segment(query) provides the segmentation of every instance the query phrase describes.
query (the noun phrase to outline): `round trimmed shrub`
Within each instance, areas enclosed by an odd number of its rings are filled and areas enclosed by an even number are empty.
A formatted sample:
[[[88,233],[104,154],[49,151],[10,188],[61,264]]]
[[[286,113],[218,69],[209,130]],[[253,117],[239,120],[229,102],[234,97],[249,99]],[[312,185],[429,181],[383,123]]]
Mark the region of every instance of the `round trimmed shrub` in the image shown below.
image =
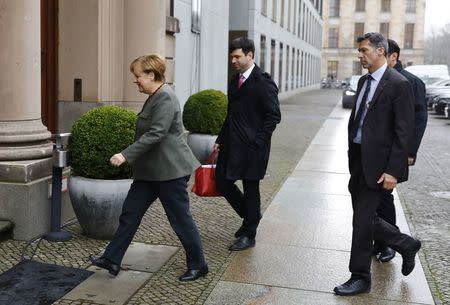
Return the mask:
[[[216,135],[220,132],[221,127],[225,119],[227,112],[227,98],[225,94],[218,90],[209,89],[201,91],[190,96],[184,106],[183,113],[183,121],[185,128],[191,132]]]
[[[102,106],[91,110],[82,115],[72,126],[72,135],[69,142],[70,162],[74,175],[96,179],[127,179],[131,177],[131,168],[127,163],[119,167],[114,167],[108,162],[112,155],[120,152],[134,142],[135,132],[135,126],[137,118],[136,114],[129,110],[116,106]]]

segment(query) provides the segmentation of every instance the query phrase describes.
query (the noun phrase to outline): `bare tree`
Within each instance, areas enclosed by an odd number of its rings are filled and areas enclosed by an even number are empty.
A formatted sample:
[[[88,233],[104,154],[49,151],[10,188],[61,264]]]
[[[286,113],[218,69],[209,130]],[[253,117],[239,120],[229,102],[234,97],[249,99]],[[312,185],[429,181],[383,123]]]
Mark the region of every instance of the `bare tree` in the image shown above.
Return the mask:
[[[425,39],[425,64],[446,64],[450,67],[450,23],[444,26],[439,32],[433,31],[431,35]]]

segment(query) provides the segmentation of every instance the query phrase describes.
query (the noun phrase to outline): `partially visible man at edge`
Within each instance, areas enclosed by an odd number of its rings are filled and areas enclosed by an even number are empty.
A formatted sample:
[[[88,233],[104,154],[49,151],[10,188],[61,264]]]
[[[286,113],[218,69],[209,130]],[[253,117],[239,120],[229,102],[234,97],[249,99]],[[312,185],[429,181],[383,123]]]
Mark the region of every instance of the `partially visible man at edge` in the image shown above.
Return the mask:
[[[427,106],[425,96],[425,84],[415,75],[403,69],[402,63],[399,59],[400,55],[400,49],[397,43],[393,39],[388,39],[388,45],[387,62],[388,66],[395,69],[409,81],[412,87],[414,96],[414,109],[415,115],[414,134],[411,142],[409,146],[408,165],[413,166],[415,163],[418,149],[425,131],[427,122]],[[378,216],[395,226],[396,224],[396,215],[393,195],[392,192],[385,192],[383,194],[381,203],[377,211]],[[391,248],[376,241],[375,240],[374,249],[374,255],[378,256],[378,260],[382,262],[387,262],[391,260],[395,257],[395,251]]]

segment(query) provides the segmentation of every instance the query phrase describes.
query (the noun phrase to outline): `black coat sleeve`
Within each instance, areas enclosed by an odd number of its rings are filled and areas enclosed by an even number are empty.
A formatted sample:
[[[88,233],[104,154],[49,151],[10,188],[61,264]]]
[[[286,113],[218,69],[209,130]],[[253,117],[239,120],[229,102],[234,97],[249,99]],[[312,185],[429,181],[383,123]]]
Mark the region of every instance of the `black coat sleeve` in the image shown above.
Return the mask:
[[[407,159],[411,137],[414,131],[414,104],[413,102],[414,98],[411,84],[405,79],[394,85],[398,88],[398,92],[392,102],[392,106],[394,113],[394,124],[393,126],[394,130],[392,147],[385,172],[399,179],[404,177],[407,166]]]
[[[278,89],[276,85],[273,81],[268,74],[264,73],[263,77],[265,84],[261,90],[261,96],[260,96],[263,108],[263,124],[261,129],[257,131],[255,140],[258,147],[262,147],[265,143],[269,143],[273,132],[275,130],[276,126],[281,120],[281,115],[279,102],[278,97]]]
[[[415,108],[415,122],[414,141],[413,145],[410,150],[410,157],[415,158],[426,128],[428,115],[427,112],[427,108],[425,94],[425,85],[420,79],[416,79],[414,83]]]

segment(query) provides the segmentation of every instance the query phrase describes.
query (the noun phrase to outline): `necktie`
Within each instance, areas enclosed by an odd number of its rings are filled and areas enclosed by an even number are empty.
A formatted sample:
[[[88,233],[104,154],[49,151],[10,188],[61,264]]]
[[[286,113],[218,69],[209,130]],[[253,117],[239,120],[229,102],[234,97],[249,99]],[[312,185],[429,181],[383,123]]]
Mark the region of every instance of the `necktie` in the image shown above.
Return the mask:
[[[244,82],[245,80],[245,78],[243,74],[240,74],[238,85],[238,88],[240,88]]]
[[[363,95],[361,102],[358,109],[357,113],[353,122],[350,134],[350,138],[353,142],[353,140],[356,136],[358,131],[364,109],[366,105],[367,98],[371,88],[371,80],[374,78],[369,74],[368,73],[366,80],[367,78],[366,88]]]

